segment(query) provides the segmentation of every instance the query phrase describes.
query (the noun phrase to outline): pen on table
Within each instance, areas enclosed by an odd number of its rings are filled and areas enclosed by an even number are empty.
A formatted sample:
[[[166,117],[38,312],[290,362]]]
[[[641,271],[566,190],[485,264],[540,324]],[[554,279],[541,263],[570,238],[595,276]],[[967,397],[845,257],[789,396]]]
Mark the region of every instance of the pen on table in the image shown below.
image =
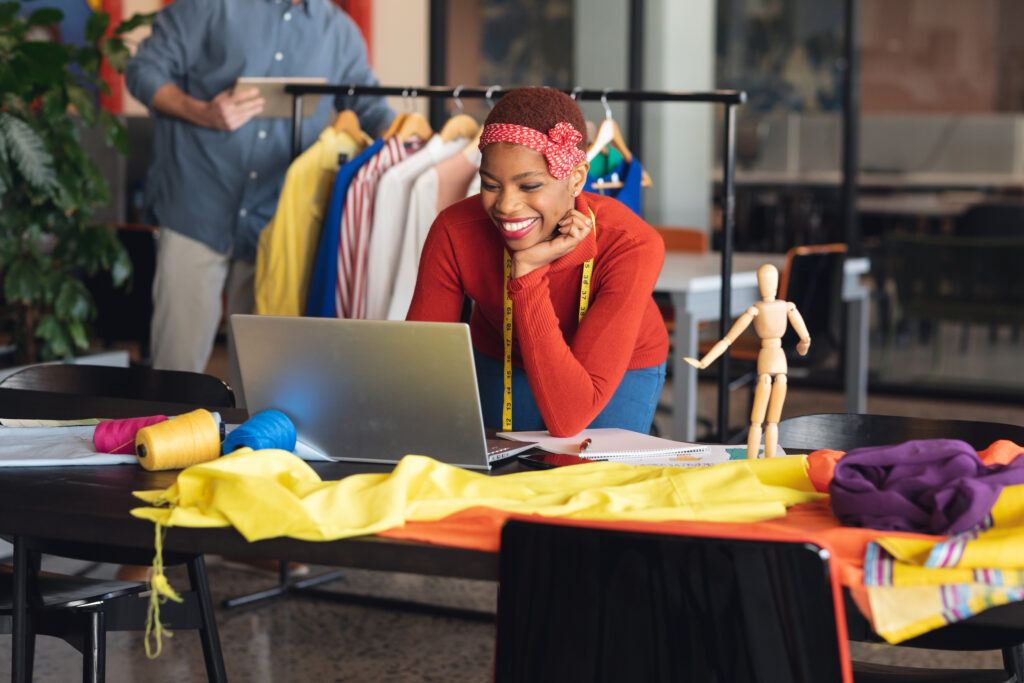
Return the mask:
[[[592,441],[591,438],[586,438],[580,443],[578,453],[583,454],[590,446]]]

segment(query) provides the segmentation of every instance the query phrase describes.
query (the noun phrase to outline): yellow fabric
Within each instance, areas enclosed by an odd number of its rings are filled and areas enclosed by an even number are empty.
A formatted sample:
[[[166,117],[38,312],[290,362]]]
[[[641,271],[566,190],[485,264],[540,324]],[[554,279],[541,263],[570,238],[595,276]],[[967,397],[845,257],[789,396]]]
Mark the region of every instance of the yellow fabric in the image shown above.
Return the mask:
[[[1015,569],[1024,568],[1024,484],[1004,488],[992,509],[993,527],[979,533],[972,532],[937,541],[884,537],[876,540],[895,560],[894,567],[893,585],[906,585],[922,583],[934,584],[973,581],[973,569]],[[963,550],[953,567],[933,568],[925,567],[932,553],[946,545],[958,542],[963,543]],[[963,577],[964,581],[954,581],[955,577]],[[897,570],[903,578],[897,579]]]
[[[242,449],[211,462],[189,467],[180,473],[175,484],[165,490],[135,492],[136,496],[153,505],[132,510],[133,515],[167,526],[208,527],[233,526],[250,541],[280,536],[311,540],[329,540],[378,532],[411,521],[437,520],[472,506],[487,506],[512,512],[587,519],[753,521],[782,516],[786,506],[823,498],[810,484],[804,457],[732,462],[707,468],[640,467],[607,462],[490,477],[415,455],[405,456],[390,474],[357,474],[338,481],[324,481],[302,460],[285,451]]]
[[[1024,599],[1024,485],[1004,488],[992,509],[993,527],[981,532],[970,532],[945,539],[934,540],[910,538],[885,537],[875,540],[881,551],[869,549],[865,564],[865,576],[876,576],[882,585],[867,585],[874,629],[887,640],[895,643],[970,616],[990,607]]]
[[[269,315],[300,315],[304,312],[325,216],[329,205],[340,153],[351,159],[372,140],[364,135],[362,140],[355,140],[346,133],[327,127],[313,145],[293,161],[287,172],[275,215],[261,233],[258,243],[255,276],[255,313]]]
[[[987,608],[1020,600],[1019,589],[990,586],[986,584],[973,583],[969,584],[953,584],[946,587],[928,586],[884,586],[867,588],[874,630],[888,642],[895,644],[976,614]]]

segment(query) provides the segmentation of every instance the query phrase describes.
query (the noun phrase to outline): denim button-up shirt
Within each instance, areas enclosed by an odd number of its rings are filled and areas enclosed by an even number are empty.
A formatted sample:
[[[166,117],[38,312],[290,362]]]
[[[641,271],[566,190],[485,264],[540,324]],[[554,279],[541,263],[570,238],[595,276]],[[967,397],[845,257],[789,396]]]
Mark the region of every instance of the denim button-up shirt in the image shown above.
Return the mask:
[[[353,20],[326,0],[304,0],[296,5],[287,0],[176,0],[157,15],[151,36],[144,41],[126,68],[127,89],[156,116],[152,165],[148,173],[146,203],[158,224],[202,242],[221,253],[231,252],[233,258],[254,262],[259,232],[271,219],[291,156],[291,119],[254,118],[233,132],[207,128],[152,110],[152,99],[159,88],[170,82],[192,97],[205,102],[232,86],[238,77],[325,77],[330,84],[377,84],[367,61],[365,44]],[[364,130],[376,135],[395,116],[381,97],[339,97],[335,101],[336,109],[355,109]],[[324,96],[311,117],[303,120],[303,149],[313,143],[326,124],[331,102]]]

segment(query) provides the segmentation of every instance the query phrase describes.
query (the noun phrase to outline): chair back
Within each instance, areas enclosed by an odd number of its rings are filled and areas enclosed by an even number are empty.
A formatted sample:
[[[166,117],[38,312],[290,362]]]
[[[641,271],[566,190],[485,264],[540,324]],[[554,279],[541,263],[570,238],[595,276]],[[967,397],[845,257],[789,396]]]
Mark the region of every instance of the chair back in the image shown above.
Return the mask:
[[[998,439],[1007,439],[1024,446],[1024,426],[990,422],[936,419],[868,414],[835,413],[803,415],[782,420],[779,424],[779,446],[796,450],[812,450],[825,448],[846,451],[860,447],[890,445],[910,440],[936,438],[950,438],[963,440],[976,449],[985,449]]]
[[[70,364],[31,365],[0,380],[0,388],[21,389],[87,396],[133,399],[211,407],[234,407],[234,396],[230,387],[217,377],[200,373],[152,369],[145,367],[117,367]]]
[[[499,683],[586,681],[661,681],[826,683],[844,680],[828,555],[811,544],[670,535],[511,520],[502,532],[495,681]]]
[[[785,265],[780,278],[778,297],[795,304],[806,324],[812,339],[811,349],[806,357],[797,355],[795,348],[799,340],[794,330],[790,326],[783,338],[782,344],[791,363],[802,365],[813,365],[818,360],[827,357],[841,345],[842,323],[842,289],[844,264],[848,245],[841,243],[824,244],[794,247],[787,252]]]
[[[1019,236],[1024,235],[1024,203],[1017,201],[1005,201],[1001,202],[988,202],[971,206],[960,216],[955,220],[954,231],[956,235],[965,236]]]
[[[668,226],[653,226],[662,238],[665,244],[666,251],[690,252],[702,253],[708,251],[709,247],[708,234],[702,230],[691,228]]]
[[[887,269],[894,279],[900,312],[907,317],[973,323],[1024,323],[1024,269],[1020,265],[1024,259],[1024,233],[1006,237],[992,236],[961,236],[891,233],[882,237]]]

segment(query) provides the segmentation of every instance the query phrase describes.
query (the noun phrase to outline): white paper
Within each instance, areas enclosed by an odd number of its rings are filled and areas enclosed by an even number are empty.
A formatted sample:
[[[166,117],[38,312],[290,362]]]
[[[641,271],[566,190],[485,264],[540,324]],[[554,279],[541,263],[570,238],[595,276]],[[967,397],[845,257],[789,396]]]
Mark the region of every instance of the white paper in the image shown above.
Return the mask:
[[[613,428],[587,429],[572,437],[553,437],[548,431],[500,432],[497,435],[503,438],[519,441],[534,441],[538,448],[549,452],[576,455],[590,459],[614,459],[647,457],[655,455],[669,455],[706,452],[707,448],[705,444],[675,441],[628,430]],[[584,440],[589,440],[589,446],[584,450],[580,450]]]

